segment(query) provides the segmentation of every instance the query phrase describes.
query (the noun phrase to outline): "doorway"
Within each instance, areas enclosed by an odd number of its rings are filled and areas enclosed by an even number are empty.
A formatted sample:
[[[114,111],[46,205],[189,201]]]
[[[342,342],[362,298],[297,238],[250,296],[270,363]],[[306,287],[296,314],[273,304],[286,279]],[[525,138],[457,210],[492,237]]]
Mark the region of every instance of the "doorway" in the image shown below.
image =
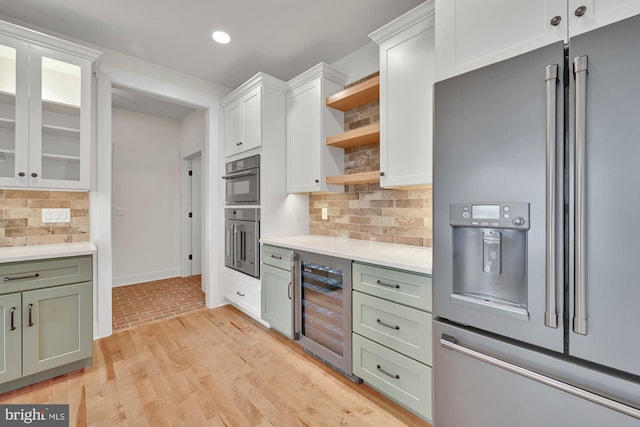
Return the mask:
[[[190,285],[197,281],[197,288],[201,294],[201,303],[193,306],[204,306],[205,298],[201,279],[202,265],[202,167],[202,150],[206,126],[204,110],[174,102],[132,89],[113,85],[112,90],[112,190],[113,212],[112,216],[113,280],[113,317],[116,318],[116,289],[119,296],[131,294],[136,298],[142,295],[165,294],[164,287],[176,282],[178,288],[186,286],[179,279],[188,279]],[[141,308],[131,315],[142,317],[144,307],[149,307],[150,300],[136,304]],[[138,287],[152,291],[138,292],[122,292],[121,287]],[[168,314],[179,311],[173,301],[168,302]],[[186,228],[183,224],[187,212],[191,214]],[[191,175],[183,179],[185,164]],[[185,251],[190,258],[185,269]],[[156,318],[165,314],[160,313],[151,317]],[[185,157],[184,152],[193,153]]]

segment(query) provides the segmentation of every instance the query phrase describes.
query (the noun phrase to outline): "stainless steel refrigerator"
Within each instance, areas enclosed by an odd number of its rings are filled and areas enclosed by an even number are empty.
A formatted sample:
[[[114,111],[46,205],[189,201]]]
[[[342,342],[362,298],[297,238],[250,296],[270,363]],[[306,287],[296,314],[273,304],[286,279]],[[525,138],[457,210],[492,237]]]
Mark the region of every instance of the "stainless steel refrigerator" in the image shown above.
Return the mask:
[[[495,426],[640,426],[640,229],[633,220],[640,214],[640,15],[569,39],[568,47],[561,42],[435,84],[433,201],[434,205],[434,427]]]

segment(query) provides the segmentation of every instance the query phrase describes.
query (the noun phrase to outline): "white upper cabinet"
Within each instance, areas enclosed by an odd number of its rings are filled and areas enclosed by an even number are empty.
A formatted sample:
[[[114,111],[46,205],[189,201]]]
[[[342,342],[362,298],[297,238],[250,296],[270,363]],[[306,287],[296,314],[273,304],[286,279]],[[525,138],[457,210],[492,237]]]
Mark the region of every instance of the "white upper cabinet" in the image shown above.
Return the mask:
[[[5,23],[0,21],[0,186],[58,189],[90,190],[90,162],[92,102],[92,64],[101,53]],[[26,41],[30,35],[37,38],[32,42]]]
[[[325,102],[326,98],[342,90],[345,84],[346,78],[326,64],[321,63],[289,81],[289,91],[287,95],[287,193],[304,193],[320,191],[344,191],[344,185],[326,185],[326,176],[342,175],[344,168],[344,149],[327,146],[325,137],[344,132],[344,115],[340,111],[327,107]]]
[[[263,73],[259,73],[222,99],[220,104],[224,112],[224,141],[225,157],[231,157],[261,147],[263,143],[265,126],[270,125],[264,122],[270,108],[280,108],[280,97],[271,95],[271,91],[284,94],[287,88],[286,83]],[[270,103],[277,102],[277,106]]]
[[[518,55],[560,40],[568,41],[569,37],[615,22],[640,13],[640,0],[540,0],[536,1],[524,0],[436,0],[436,79],[441,80]]]
[[[442,80],[538,48],[559,40],[567,40],[567,7],[566,0],[436,0],[436,80]]]
[[[640,0],[568,0],[569,29],[569,36],[571,37],[585,32],[635,15],[640,14]]]
[[[385,187],[418,186],[432,183],[432,91],[435,70],[434,17],[434,2],[429,0],[369,35],[380,48],[380,186]]]

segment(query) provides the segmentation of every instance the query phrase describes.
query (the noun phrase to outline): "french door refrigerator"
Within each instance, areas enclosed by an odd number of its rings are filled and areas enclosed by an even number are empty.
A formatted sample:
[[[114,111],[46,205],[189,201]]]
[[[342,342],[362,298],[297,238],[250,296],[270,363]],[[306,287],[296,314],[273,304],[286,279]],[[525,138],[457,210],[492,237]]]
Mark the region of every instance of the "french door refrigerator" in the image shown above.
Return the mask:
[[[434,427],[463,426],[640,426],[640,229],[632,221],[640,211],[640,15],[569,39],[568,47],[561,42],[435,84],[433,201],[434,205]]]

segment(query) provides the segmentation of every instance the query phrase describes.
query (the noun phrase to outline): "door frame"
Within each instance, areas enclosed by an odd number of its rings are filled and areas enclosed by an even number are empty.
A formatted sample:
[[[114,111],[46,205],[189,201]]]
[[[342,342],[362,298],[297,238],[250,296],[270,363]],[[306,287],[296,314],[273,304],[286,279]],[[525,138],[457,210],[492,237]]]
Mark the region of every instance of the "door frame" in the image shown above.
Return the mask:
[[[191,211],[193,199],[192,192],[192,183],[190,180],[189,172],[192,168],[192,161],[199,158],[201,162],[201,170],[202,168],[202,150],[199,149],[195,152],[187,155],[183,155],[181,161],[181,216],[180,214],[181,228],[180,273],[182,277],[193,275],[193,261],[189,260],[188,256],[193,253],[192,224],[187,213]],[[202,206],[202,201],[204,198],[204,187],[201,182],[200,188],[201,188],[200,194],[201,210],[200,214],[201,222],[201,230],[203,225],[202,221],[204,218]],[[202,250],[200,250],[199,255],[202,261]],[[199,178],[202,180],[202,174]]]
[[[200,80],[196,81],[187,76],[180,77],[159,68],[155,74],[149,70],[154,65],[123,62],[116,59],[110,64],[102,62],[96,72],[96,137],[92,144],[92,179],[90,195],[90,236],[97,248],[97,255],[94,261],[94,338],[110,336],[112,332],[112,183],[112,142],[111,127],[112,89],[113,85],[139,90],[177,102],[205,110],[205,140],[202,148],[203,204],[203,249],[202,258],[216,261],[203,264],[202,280],[206,295],[206,307],[212,308],[225,304],[222,289],[221,271],[223,270],[222,249],[218,242],[222,241],[222,213],[216,207],[222,204],[223,187],[220,181],[223,155],[220,139],[219,99],[227,94],[229,90]]]

